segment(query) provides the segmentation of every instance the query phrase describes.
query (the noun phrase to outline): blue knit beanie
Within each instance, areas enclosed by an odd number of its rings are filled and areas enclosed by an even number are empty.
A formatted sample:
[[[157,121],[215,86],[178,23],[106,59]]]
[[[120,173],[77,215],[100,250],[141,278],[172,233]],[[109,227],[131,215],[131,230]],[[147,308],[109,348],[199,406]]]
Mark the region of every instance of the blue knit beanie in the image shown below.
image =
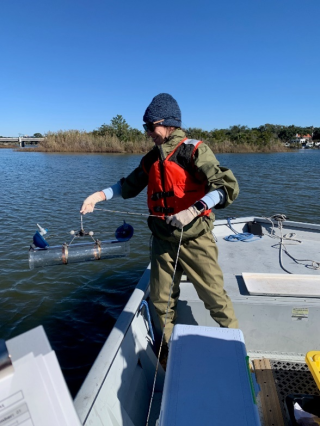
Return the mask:
[[[147,108],[143,117],[143,122],[155,122],[164,119],[160,124],[169,127],[181,127],[181,111],[176,100],[170,95],[165,93],[161,93],[154,97],[150,104]]]

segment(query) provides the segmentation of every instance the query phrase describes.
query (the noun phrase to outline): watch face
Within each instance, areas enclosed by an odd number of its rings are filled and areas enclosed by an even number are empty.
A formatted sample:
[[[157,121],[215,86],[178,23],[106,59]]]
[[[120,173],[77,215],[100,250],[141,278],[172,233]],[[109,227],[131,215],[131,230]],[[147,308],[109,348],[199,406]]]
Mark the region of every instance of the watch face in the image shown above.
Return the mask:
[[[203,212],[205,210],[205,206],[204,205],[201,201],[197,201],[194,205],[196,207],[198,211]]]

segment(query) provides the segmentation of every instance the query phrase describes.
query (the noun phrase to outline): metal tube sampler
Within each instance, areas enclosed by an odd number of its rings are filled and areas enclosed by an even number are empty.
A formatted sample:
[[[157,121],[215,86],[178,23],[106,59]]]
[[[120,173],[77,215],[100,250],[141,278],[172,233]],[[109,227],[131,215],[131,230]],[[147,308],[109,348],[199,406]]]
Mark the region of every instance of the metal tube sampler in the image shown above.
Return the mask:
[[[33,238],[33,244],[29,250],[29,269],[49,266],[83,262],[106,259],[119,258],[126,257],[130,252],[130,245],[129,241],[133,234],[133,227],[125,223],[115,231],[115,239],[101,241],[92,237],[93,232],[86,233],[82,228],[79,232],[71,231],[74,236],[72,240],[69,244],[65,243],[63,245],[49,246],[43,235],[47,232],[38,225],[41,232],[37,231]],[[82,237],[88,235],[92,238],[92,242],[83,242],[73,244],[73,240],[77,237]]]

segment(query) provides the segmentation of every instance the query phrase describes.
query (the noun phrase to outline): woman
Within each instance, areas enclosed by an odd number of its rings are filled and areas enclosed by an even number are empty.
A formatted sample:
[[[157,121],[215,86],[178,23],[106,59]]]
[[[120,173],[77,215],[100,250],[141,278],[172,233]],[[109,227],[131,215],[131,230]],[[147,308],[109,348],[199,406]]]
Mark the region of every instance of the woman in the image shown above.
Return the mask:
[[[154,148],[142,158],[139,166],[128,176],[109,188],[91,195],[85,200],[80,212],[84,214],[94,211],[95,203],[120,196],[125,199],[135,197],[147,186],[148,207],[151,215],[148,219],[148,224],[153,235],[151,263],[150,296],[163,327],[167,316],[164,332],[164,341],[168,343],[173,327],[180,290],[179,285],[183,271],[187,275],[212,317],[221,327],[238,328],[238,324],[231,301],[224,289],[222,272],[218,264],[218,250],[212,235],[214,216],[212,208],[225,208],[235,200],[240,190],[232,171],[220,166],[211,149],[204,142],[187,139],[181,127],[181,111],[175,99],[169,94],[161,93],[153,98],[143,117],[145,130],[155,143]],[[175,275],[174,267],[180,245],[179,257]],[[170,290],[173,274],[174,279],[171,297]],[[170,300],[168,312],[167,311],[169,296]]]

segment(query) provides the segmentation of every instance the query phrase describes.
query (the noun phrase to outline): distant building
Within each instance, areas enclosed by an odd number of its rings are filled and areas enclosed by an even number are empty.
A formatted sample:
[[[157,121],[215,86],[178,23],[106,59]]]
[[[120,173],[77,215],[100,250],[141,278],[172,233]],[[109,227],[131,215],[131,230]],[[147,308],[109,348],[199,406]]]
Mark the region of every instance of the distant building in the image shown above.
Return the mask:
[[[305,144],[311,142],[312,142],[312,136],[310,134],[304,135],[296,134],[295,138],[291,139],[290,142],[291,143],[296,143]]]

